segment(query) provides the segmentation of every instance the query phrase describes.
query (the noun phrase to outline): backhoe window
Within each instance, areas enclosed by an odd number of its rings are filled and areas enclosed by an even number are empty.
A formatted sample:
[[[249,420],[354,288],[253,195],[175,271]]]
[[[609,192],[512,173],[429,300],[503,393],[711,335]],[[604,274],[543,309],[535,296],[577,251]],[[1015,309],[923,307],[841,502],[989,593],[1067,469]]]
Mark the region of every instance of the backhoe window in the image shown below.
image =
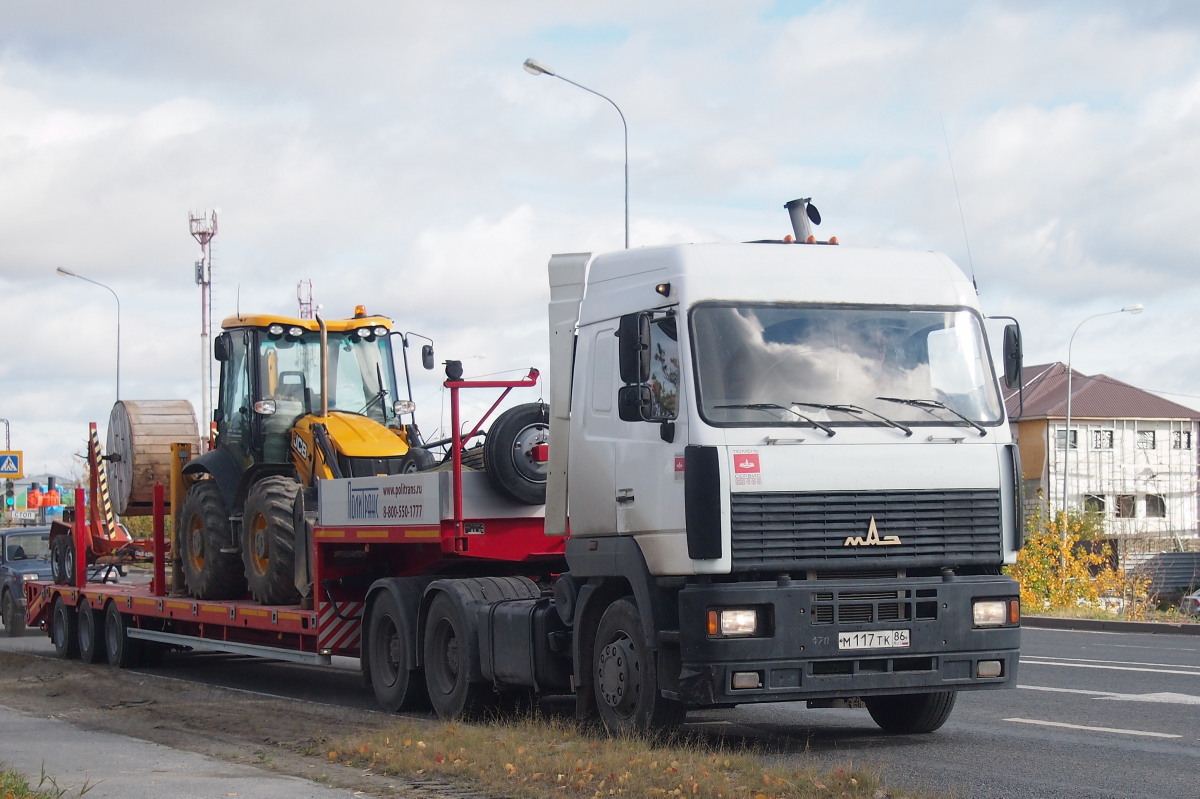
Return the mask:
[[[906,425],[937,424],[996,424],[1003,417],[979,317],[967,309],[876,306],[807,306],[795,304],[710,304],[697,305],[691,313],[701,414],[715,425],[765,425],[812,426],[804,417],[829,425],[887,425],[886,419]]]
[[[365,415],[385,425],[396,421],[391,405],[395,399],[395,379],[390,342],[387,336],[362,338],[353,332],[329,332],[328,337],[328,409]],[[260,385],[262,397],[276,399],[277,414],[298,415],[321,412],[320,336],[319,332],[307,331],[299,338],[263,336],[260,349]]]

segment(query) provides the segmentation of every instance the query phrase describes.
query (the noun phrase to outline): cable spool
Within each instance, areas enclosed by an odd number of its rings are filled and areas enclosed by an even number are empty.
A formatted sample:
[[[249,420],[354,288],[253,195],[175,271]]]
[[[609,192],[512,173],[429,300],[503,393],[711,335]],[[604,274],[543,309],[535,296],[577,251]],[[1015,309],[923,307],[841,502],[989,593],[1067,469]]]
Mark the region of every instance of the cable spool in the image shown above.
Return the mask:
[[[171,471],[171,443],[189,443],[194,456],[201,454],[195,411],[188,400],[126,400],[116,402],[109,416],[106,445],[106,475],[114,510],[122,516],[143,516],[152,513],[153,487],[157,482],[169,487]]]

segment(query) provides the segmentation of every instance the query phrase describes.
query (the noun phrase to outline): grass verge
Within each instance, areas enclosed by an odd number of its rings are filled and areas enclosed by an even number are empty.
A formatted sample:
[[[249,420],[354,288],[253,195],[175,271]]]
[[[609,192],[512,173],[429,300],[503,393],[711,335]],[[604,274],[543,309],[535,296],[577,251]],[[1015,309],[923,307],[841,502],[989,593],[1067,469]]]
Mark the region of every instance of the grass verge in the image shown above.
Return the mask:
[[[440,780],[477,793],[523,799],[578,798],[596,799],[611,796],[777,799],[841,797],[852,799],[893,799],[927,795],[897,792],[882,785],[878,775],[849,764],[830,771],[787,768],[769,763],[767,758],[753,750],[714,750],[710,742],[684,739],[664,743],[643,739],[611,739],[568,720],[528,717],[481,725],[432,725],[402,721],[387,731],[332,742],[327,759],[382,775]]]
[[[91,790],[91,786],[86,784],[76,792],[61,788],[56,784],[55,780],[43,771],[40,775],[38,785],[32,788],[24,775],[8,768],[0,762],[0,799],[62,799],[69,796],[77,796],[81,797]]]

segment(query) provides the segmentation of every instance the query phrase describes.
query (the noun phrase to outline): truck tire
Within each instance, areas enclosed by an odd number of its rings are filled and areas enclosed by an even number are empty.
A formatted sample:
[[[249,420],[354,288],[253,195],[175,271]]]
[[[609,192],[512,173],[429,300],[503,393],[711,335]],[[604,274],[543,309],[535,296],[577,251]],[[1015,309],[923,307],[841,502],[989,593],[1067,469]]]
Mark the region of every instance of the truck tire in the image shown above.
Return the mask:
[[[253,598],[261,605],[287,605],[299,603],[301,597],[295,586],[296,532],[298,526],[304,524],[301,487],[295,480],[285,476],[269,476],[261,479],[251,487],[246,503],[242,523],[243,538],[241,547],[247,585]]]
[[[104,634],[102,616],[93,610],[88,600],[82,598],[77,606],[77,628],[79,655],[83,662],[93,664],[105,659]]]
[[[613,736],[670,734],[681,723],[686,713],[686,707],[683,703],[663,697],[658,690],[656,653],[644,649],[645,633],[639,612],[632,598],[626,597],[614,602],[604,611],[596,630],[592,659],[592,681],[598,712],[607,731]]]
[[[864,702],[873,720],[886,732],[898,734],[922,734],[934,732],[946,722],[952,712],[956,699],[956,691],[889,696],[864,697]]]
[[[50,558],[52,582],[57,585],[69,585],[68,579],[73,581],[73,574],[68,574],[66,567],[67,552],[71,549],[72,536],[60,535],[53,539],[51,546]]]
[[[73,659],[79,656],[76,612],[59,596],[54,601],[51,613],[50,624],[50,636],[57,656],[62,659]]]
[[[430,702],[438,716],[445,720],[479,720],[495,705],[496,697],[489,684],[471,681],[471,665],[468,661],[474,649],[469,643],[475,632],[459,602],[450,593],[439,593],[431,603],[427,617],[423,642],[423,663]]]
[[[191,486],[184,501],[177,539],[186,589],[191,596],[201,599],[221,600],[241,597],[247,588],[241,560],[236,553],[221,551],[230,546],[230,528],[229,515],[216,482],[212,480],[201,480]]]
[[[114,602],[109,602],[104,614],[104,640],[108,663],[116,667],[127,668],[138,666],[142,664],[143,641],[128,636],[128,625],[125,617]]]
[[[413,649],[416,645],[415,632],[411,628],[409,615],[403,611],[392,592],[385,589],[374,603],[367,623],[368,647],[367,657],[372,688],[380,707],[387,712],[398,712],[428,707],[428,695],[423,671],[409,667],[415,662]]]
[[[24,612],[15,599],[11,591],[5,591],[0,602],[0,612],[3,616],[5,631],[9,637],[19,637],[25,634],[26,628]]]
[[[510,409],[500,415],[488,431],[484,441],[484,466],[490,480],[499,491],[523,504],[540,505],[545,503],[546,491],[546,466],[533,459],[534,446],[548,444],[549,425],[548,406],[543,403],[526,403]]]

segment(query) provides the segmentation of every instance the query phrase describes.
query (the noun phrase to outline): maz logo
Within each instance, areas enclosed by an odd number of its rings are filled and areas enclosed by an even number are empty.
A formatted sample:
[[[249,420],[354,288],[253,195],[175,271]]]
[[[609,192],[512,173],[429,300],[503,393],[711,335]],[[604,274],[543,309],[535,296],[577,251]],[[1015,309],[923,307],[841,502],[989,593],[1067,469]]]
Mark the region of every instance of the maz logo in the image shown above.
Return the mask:
[[[884,546],[899,545],[902,543],[900,539],[897,535],[889,535],[881,537],[877,529],[875,518],[871,517],[869,526],[866,537],[854,536],[850,536],[846,538],[843,545],[845,547],[856,546]]]

